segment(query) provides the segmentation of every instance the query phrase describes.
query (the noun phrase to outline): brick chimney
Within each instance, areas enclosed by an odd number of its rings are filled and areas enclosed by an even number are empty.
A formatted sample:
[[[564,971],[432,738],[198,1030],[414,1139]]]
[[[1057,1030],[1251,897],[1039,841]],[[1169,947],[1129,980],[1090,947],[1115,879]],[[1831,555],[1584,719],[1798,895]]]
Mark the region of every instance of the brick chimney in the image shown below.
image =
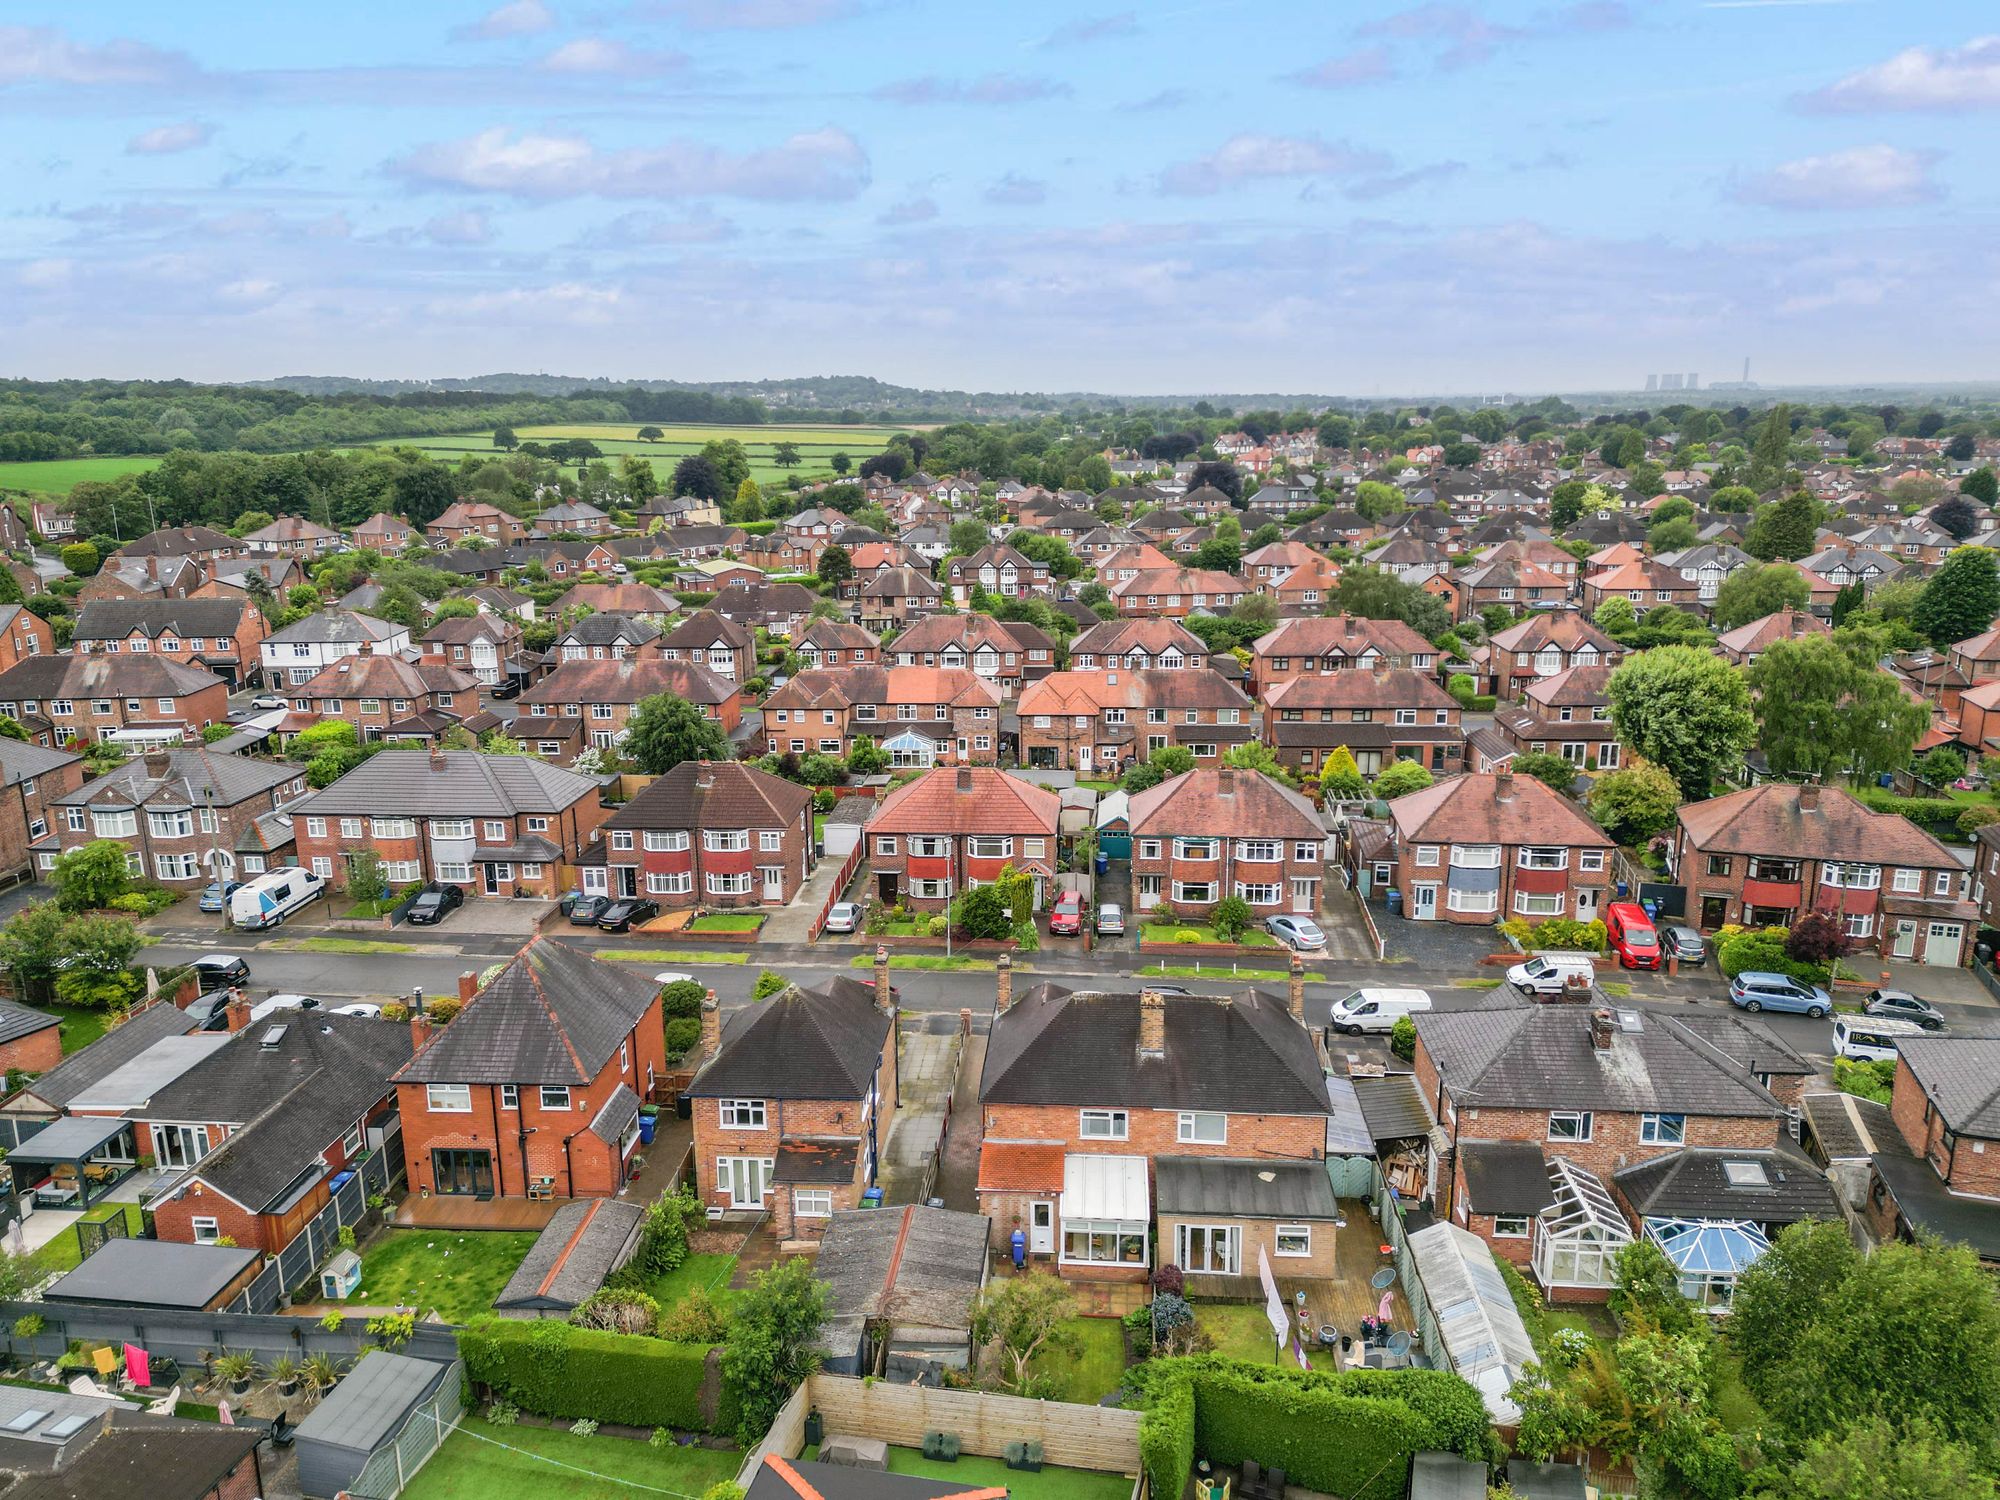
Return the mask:
[[[163,780],[171,771],[171,753],[165,749],[149,749],[142,758],[146,776],[153,781]]]
[[[995,1011],[996,1015],[1004,1014],[1011,1008],[1012,972],[1012,962],[1011,955],[1003,952],[996,961],[996,994]]]
[[[699,1010],[700,1034],[698,1057],[702,1062],[712,1059],[719,1053],[721,1041],[721,1028],[719,1004],[713,988],[707,990]]]
[[[885,1013],[893,1015],[896,1009],[890,981],[889,953],[885,945],[877,945],[873,959],[874,982],[877,1006]]]
[[[228,1032],[239,1032],[249,1025],[251,1008],[247,998],[240,989],[232,987],[225,1011]]]
[[[1811,811],[1817,808],[1821,788],[1816,784],[1806,784],[1799,787],[1798,807],[1801,812]]]
[[[956,790],[967,794],[973,790],[973,771],[969,765],[959,766],[956,772]]]
[[[1235,773],[1232,768],[1225,767],[1217,769],[1216,778],[1216,796],[1221,797],[1232,797],[1235,793]]]
[[[444,772],[447,767],[446,755],[441,742],[433,742],[430,748],[429,755],[430,769],[434,772]]]
[[[1288,1008],[1293,1018],[1303,1025],[1305,1017],[1304,996],[1305,977],[1302,958],[1294,952],[1290,960],[1288,990]]]
[[[414,1051],[420,1051],[431,1037],[433,1030],[433,1023],[429,1014],[420,1008],[413,1008],[409,1017],[409,1021]]]
[[[1514,795],[1514,775],[1511,769],[1502,769],[1495,772],[1494,792],[1495,800],[1502,803],[1511,801]]]
[[[461,973],[458,977],[458,992],[460,1001],[470,1003],[477,989],[478,977],[477,972],[468,970]]]
[[[1592,1045],[1595,1050],[1609,1050],[1612,1045],[1615,1026],[1613,1014],[1609,1009],[1601,1007],[1592,1011],[1589,1018],[1590,1034]]]
[[[1138,1048],[1141,1058],[1163,1058],[1165,1050],[1165,998],[1157,991],[1148,989],[1141,992]]]
[[[695,776],[695,786],[702,790],[712,789],[715,783],[713,764],[703,759],[698,764]]]

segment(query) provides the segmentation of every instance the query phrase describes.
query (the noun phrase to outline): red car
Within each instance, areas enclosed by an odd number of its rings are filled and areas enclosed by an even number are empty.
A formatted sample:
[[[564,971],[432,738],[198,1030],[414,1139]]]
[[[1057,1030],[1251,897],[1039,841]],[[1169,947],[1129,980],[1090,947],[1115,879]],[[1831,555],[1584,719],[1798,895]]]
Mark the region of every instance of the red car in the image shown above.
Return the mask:
[[[1661,968],[1661,952],[1657,931],[1642,907],[1633,902],[1612,903],[1606,908],[1604,918],[1609,946],[1623,968],[1653,970]]]
[[[1052,935],[1078,935],[1081,927],[1081,897],[1077,891],[1066,891],[1060,894],[1049,918],[1049,930]]]

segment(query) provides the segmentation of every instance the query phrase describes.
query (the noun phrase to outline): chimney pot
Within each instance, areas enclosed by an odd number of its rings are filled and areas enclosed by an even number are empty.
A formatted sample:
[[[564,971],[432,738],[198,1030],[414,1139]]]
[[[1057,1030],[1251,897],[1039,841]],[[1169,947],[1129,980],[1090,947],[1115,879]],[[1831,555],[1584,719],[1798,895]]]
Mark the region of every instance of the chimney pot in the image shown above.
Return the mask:
[[[1614,1020],[1611,1010],[1603,1008],[1598,1008],[1592,1012],[1589,1019],[1591,1041],[1594,1050],[1607,1050],[1611,1048],[1614,1032]]]
[[[1004,1014],[1011,1008],[1012,964],[1011,955],[1003,952],[996,961],[996,998],[995,1011],[996,1015]]]

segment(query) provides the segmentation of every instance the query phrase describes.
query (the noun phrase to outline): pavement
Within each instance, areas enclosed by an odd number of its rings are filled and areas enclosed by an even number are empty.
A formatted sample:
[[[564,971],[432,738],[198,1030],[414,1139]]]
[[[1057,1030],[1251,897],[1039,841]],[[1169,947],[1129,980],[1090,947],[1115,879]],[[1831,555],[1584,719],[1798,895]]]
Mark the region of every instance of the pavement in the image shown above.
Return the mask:
[[[944,1131],[946,1102],[953,1094],[962,1040],[954,1026],[938,1030],[927,1026],[904,1030],[898,1062],[898,1102],[878,1172],[886,1203],[918,1202],[923,1178]]]
[[[790,902],[770,913],[758,935],[758,947],[775,944],[804,944],[810,942],[814,921],[833,894],[844,860],[823,857],[795,898]]]

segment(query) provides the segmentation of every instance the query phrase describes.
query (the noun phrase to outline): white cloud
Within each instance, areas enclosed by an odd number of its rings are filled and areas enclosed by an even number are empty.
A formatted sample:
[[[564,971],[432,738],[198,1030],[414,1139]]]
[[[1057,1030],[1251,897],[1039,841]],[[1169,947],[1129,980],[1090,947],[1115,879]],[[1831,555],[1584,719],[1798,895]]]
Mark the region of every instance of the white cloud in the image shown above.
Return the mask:
[[[244,278],[223,284],[216,289],[216,299],[225,305],[246,309],[263,306],[275,299],[282,289],[276,281],[264,278]]]
[[[688,60],[685,54],[673,52],[656,52],[632,49],[617,41],[600,37],[583,37],[563,44],[541,60],[540,67],[547,71],[575,75],[647,76],[675,70],[685,66]]]
[[[1908,205],[1936,200],[1943,192],[1930,175],[1938,153],[1914,151],[1879,144],[1852,148],[1784,163],[1766,171],[1737,178],[1730,184],[1730,196],[1742,202],[1796,210],[1835,210]]]
[[[869,160],[858,142],[844,130],[831,126],[793,135],[777,145],[736,154],[699,141],[673,141],[657,147],[602,151],[581,136],[525,133],[517,136],[498,126],[457,141],[427,144],[390,166],[415,182],[546,200],[592,195],[614,198],[661,198],[725,196],[775,201],[849,199],[869,183]]]
[[[1290,75],[1292,81],[1310,87],[1328,89],[1336,89],[1385,80],[1396,76],[1388,48],[1378,45],[1358,49],[1328,59],[1312,67]]]
[[[565,282],[539,287],[522,287],[477,294],[449,303],[434,303],[431,311],[444,316],[454,304],[465,313],[479,315],[494,313],[542,316],[557,322],[603,325],[612,322],[624,298],[620,288],[595,286],[578,282]]]
[[[733,222],[703,206],[684,216],[639,212],[624,214],[605,225],[582,236],[579,242],[597,248],[620,249],[637,245],[682,246],[719,243],[737,237],[739,230]]]
[[[1958,48],[1911,47],[1872,67],[1861,70],[1804,97],[1807,108],[1832,112],[1863,111],[1971,111],[2000,107],[2000,34],[1974,38]]]
[[[1030,206],[1044,203],[1048,195],[1048,183],[1010,171],[986,189],[983,195],[986,202],[1001,206]]]
[[[67,258],[45,258],[24,263],[16,273],[16,280],[21,286],[36,290],[54,290],[66,285],[70,280],[75,269],[75,262]]]
[[[436,215],[424,225],[424,235],[436,244],[468,246],[488,243],[493,237],[492,227],[484,214],[471,210]]]
[[[497,40],[535,34],[548,30],[555,24],[553,16],[542,0],[511,0],[489,12],[477,22],[454,29],[452,35],[458,40]]]
[[[196,120],[188,120],[153,128],[134,137],[126,145],[127,154],[170,154],[197,148],[206,144],[212,139],[214,132],[211,125]]]
[[[141,85],[171,82],[197,71],[185,54],[165,51],[140,42],[120,38],[98,45],[78,44],[53,27],[0,26],[0,85],[34,82],[95,86],[108,85]]]
[[[1328,142],[1318,138],[1246,133],[1234,136],[1209,155],[1168,166],[1160,176],[1160,189],[1168,194],[1197,196],[1210,195],[1260,180],[1337,177],[1385,171],[1390,163],[1386,155],[1340,142]]]
[[[935,200],[927,195],[917,195],[897,202],[878,216],[876,223],[887,226],[901,226],[928,222],[938,219],[941,210]]]
[[[1036,45],[1041,50],[1055,50],[1105,40],[1126,38],[1137,35],[1141,30],[1136,11],[1128,11],[1077,20],[1061,25]]]

